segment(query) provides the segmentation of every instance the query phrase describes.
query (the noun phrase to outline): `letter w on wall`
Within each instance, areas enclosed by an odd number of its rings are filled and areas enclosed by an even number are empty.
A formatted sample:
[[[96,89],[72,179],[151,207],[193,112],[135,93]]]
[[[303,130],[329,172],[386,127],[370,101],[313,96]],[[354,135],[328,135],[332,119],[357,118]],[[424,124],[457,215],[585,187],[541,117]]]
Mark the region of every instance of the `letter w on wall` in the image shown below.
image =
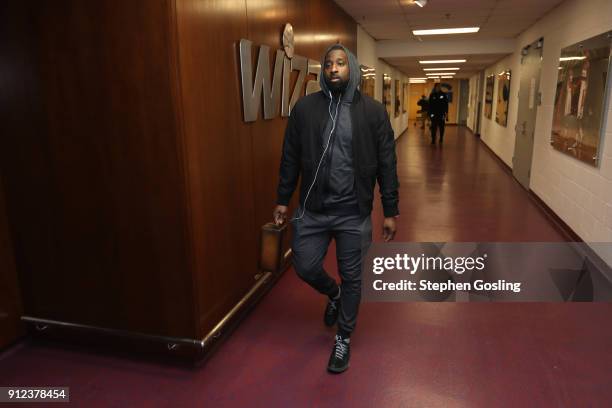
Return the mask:
[[[263,93],[263,113],[264,119],[271,119],[277,116],[279,109],[282,77],[283,61],[285,53],[281,50],[277,50],[274,67],[274,72],[272,83],[270,83],[270,66],[269,61],[270,46],[260,45],[259,50],[255,79],[253,83],[251,50],[252,48],[252,42],[242,38],[239,45],[240,53],[241,75],[244,118],[245,122],[257,121],[260,103]]]

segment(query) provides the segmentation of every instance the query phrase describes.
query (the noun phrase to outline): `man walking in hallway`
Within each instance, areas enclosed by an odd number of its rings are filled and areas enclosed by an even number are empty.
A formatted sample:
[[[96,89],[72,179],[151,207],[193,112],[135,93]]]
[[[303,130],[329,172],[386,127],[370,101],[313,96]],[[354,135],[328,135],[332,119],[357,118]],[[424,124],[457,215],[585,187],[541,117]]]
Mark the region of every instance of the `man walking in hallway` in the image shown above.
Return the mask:
[[[436,142],[436,130],[439,129],[440,133],[439,141],[442,145],[444,136],[445,122],[448,118],[448,98],[445,92],[442,91],[440,83],[436,83],[429,97],[429,108],[428,112],[431,120],[431,143],[433,146]]]
[[[378,179],[384,214],[383,237],[386,242],[394,238],[396,229],[395,218],[398,214],[398,186],[394,135],[385,106],[358,91],[361,78],[360,66],[354,55],[342,45],[336,44],[329,48],[323,59],[320,78],[321,91],[301,98],[292,110],[288,121],[284,139],[279,176],[277,204],[272,215],[277,226],[286,222],[290,199],[301,175],[299,207],[291,221],[294,229],[292,246],[294,267],[299,277],[328,298],[324,314],[324,324],[331,327],[337,323],[337,333],[328,365],[329,372],[340,373],[348,368],[350,353],[350,337],[355,328],[361,295],[361,262],[371,242],[371,214],[375,183]],[[323,270],[323,262],[332,238],[335,238],[340,285]]]

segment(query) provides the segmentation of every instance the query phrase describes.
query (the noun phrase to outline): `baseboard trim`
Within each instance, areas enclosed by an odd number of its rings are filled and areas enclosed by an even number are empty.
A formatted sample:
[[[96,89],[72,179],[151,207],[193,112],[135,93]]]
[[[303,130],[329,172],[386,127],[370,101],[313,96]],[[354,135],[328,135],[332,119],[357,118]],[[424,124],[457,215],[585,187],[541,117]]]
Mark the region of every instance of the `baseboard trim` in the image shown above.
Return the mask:
[[[74,323],[31,316],[22,316],[21,320],[26,324],[32,337],[38,340],[56,342],[68,347],[82,347],[87,350],[94,350],[114,354],[139,355],[143,357],[158,358],[171,361],[184,361],[199,365],[205,362],[231,334],[260,301],[272,288],[291,264],[291,251],[287,250],[282,257],[282,268],[276,273],[262,271],[258,280],[244,297],[202,338],[178,338]]]
[[[507,163],[503,161],[497,153],[493,150],[481,139],[479,135],[477,136],[473,133],[474,136],[478,138],[480,144],[494,157],[497,162],[501,165],[505,172],[512,176],[514,178],[513,174],[512,169]]]
[[[529,189],[528,192],[531,199],[535,202],[538,207],[547,217],[553,224],[558,231],[563,234],[567,241],[576,242],[584,242],[584,240],[564,221],[536,194],[533,190]]]
[[[513,174],[512,168],[500,158],[498,154],[493,150],[480,138],[477,138],[481,144],[496,160],[507,174],[510,175],[519,186],[528,193],[529,198],[535,203],[538,208],[551,222],[556,230],[562,234],[566,241],[573,242],[584,242],[580,236],[547,205],[533,190],[524,188],[516,179]]]
[[[497,161],[505,172],[510,175],[519,186],[527,192],[529,198],[551,223],[555,229],[564,237],[567,242],[575,243],[576,250],[584,256],[586,260],[583,271],[584,276],[593,276],[598,275],[605,280],[599,280],[600,287],[598,287],[597,299],[593,299],[593,292],[592,288],[584,294],[574,298],[574,301],[604,301],[608,302],[612,301],[612,265],[608,265],[595,250],[588,245],[565,221],[532,190],[524,188],[513,175],[512,168],[503,161],[482,139],[478,138],[481,143],[484,147]],[[582,279],[585,285],[589,285],[589,279]],[[582,281],[577,284],[583,285]]]

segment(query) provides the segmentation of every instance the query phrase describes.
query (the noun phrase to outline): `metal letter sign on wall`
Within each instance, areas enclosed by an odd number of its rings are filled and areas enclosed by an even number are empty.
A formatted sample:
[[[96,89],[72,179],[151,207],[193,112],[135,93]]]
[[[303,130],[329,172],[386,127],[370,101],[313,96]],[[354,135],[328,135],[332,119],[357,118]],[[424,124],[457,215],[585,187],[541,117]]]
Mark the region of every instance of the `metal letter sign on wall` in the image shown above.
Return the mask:
[[[293,37],[293,27],[286,23],[283,34],[283,50],[276,50],[272,79],[270,75],[270,47],[265,45],[259,47],[256,71],[254,80],[251,54],[252,42],[241,38],[239,45],[243,109],[245,122],[257,121],[261,100],[263,99],[263,119],[272,119],[278,116],[280,107],[280,113],[282,117],[287,117],[303,91],[306,74],[314,74],[317,79],[308,81],[306,85],[306,95],[320,90],[318,79],[321,67],[319,62],[294,54]],[[290,96],[290,75],[293,70],[298,71],[297,81]]]

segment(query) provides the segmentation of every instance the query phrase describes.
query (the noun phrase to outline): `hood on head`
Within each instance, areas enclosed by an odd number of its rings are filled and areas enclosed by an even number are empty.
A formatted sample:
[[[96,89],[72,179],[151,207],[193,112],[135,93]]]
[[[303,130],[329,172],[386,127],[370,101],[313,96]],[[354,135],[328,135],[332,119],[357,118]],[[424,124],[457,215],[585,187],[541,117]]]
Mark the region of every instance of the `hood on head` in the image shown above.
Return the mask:
[[[334,49],[342,49],[347,55],[349,62],[349,80],[346,89],[343,94],[343,99],[350,101],[352,100],[355,92],[359,87],[361,80],[361,72],[360,65],[355,55],[351,52],[343,45],[338,43],[329,47],[324,54],[321,61],[321,71],[319,77],[319,81],[321,89],[328,98],[330,94],[330,90],[325,79],[324,69],[325,63],[325,58],[330,51]]]

